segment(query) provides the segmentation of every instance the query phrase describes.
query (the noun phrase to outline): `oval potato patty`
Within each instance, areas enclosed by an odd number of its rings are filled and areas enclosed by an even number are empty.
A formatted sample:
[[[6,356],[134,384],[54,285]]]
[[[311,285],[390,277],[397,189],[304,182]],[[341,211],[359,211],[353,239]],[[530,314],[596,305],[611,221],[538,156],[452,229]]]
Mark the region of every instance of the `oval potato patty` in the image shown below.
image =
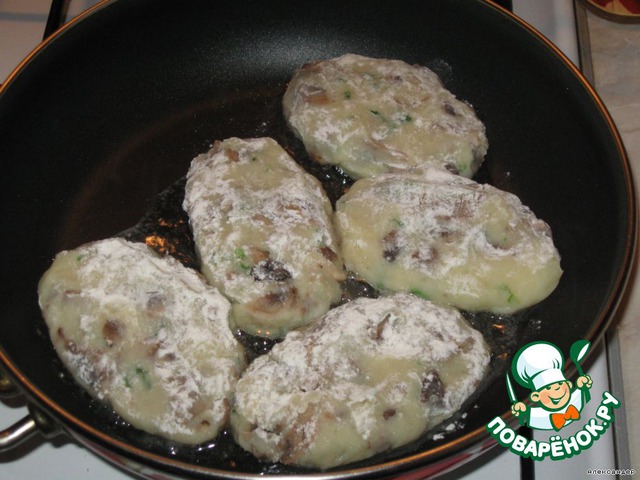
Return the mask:
[[[138,429],[186,444],[197,444],[214,438],[228,420],[230,399],[237,380],[246,363],[244,351],[228,327],[229,302],[197,272],[187,268],[171,257],[161,257],[145,244],[118,239],[107,239],[59,253],[39,284],[39,302],[54,346],[60,358],[76,380],[95,398],[110,403],[114,411]]]
[[[261,459],[324,469],[367,458],[377,453],[406,444],[452,415],[477,388],[487,369],[490,353],[481,334],[472,328],[456,309],[436,305],[409,294],[373,299],[361,298],[331,310],[317,323],[300,331],[291,332],[266,355],[258,358],[250,365],[237,385],[231,419],[233,436],[241,446]]]
[[[300,167],[272,138],[247,139],[232,138],[216,143],[210,151],[195,158],[188,171],[184,207],[189,216],[202,271],[209,281],[232,301],[231,321],[234,326],[254,335],[273,338],[282,337],[288,330],[302,326],[323,315],[341,297],[340,282],[344,277],[341,257],[338,250],[332,220],[332,207],[319,181]]]
[[[352,54],[308,64],[296,71],[291,79],[283,98],[283,111],[288,124],[296,136],[301,139],[311,157],[319,162],[338,165],[352,177],[358,178],[415,167],[439,166],[466,177],[472,177],[483,161],[488,148],[485,128],[470,105],[459,100],[443,86],[436,73],[423,66],[413,65],[397,60],[375,59]]]
[[[345,266],[358,274],[375,287],[382,290],[412,292],[438,303],[448,304],[468,311],[487,311],[500,314],[512,313],[541,301],[555,289],[561,276],[560,256],[554,245],[549,226],[541,220],[514,195],[438,169],[429,169],[415,174],[389,174],[358,180],[336,204],[336,225],[340,236]]]

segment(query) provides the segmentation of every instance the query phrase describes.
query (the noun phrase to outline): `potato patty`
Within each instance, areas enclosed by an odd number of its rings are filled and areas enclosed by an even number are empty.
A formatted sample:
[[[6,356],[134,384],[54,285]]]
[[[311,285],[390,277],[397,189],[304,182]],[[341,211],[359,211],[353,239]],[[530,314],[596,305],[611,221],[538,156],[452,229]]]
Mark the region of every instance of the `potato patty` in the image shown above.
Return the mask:
[[[215,437],[228,420],[229,400],[246,361],[244,351],[228,327],[229,302],[197,272],[187,268],[171,257],[161,257],[144,244],[117,239],[107,239],[59,253],[39,283],[39,302],[54,346],[62,361],[78,382],[95,398],[110,403],[115,412],[139,429],[182,443],[197,444]]]
[[[375,59],[349,54],[334,59],[307,64],[294,73],[283,98],[284,115],[293,132],[301,139],[310,155],[319,162],[338,165],[354,179],[413,167],[438,166],[467,177],[472,177],[484,159],[488,146],[484,125],[477,117],[471,106],[459,100],[443,86],[437,75],[426,67],[413,65],[397,60]]]
[[[380,452],[408,443],[453,414],[476,389],[488,366],[490,354],[481,334],[472,328],[457,310],[440,306],[408,294],[372,299],[361,298],[331,310],[319,322],[301,331],[291,332],[266,355],[258,358],[250,365],[237,385],[232,411],[231,424],[234,437],[241,446],[261,459],[324,469],[363,459]]]
[[[547,297],[556,288],[562,273],[559,254],[554,245],[549,226],[541,220],[514,195],[438,169],[430,169],[419,173],[409,174],[389,174],[358,180],[346,195],[337,202],[336,223],[340,237],[345,265],[380,290],[413,292],[433,301],[472,311],[488,311],[501,314],[508,314],[532,305]]]
[[[202,271],[211,284],[219,288],[232,302],[232,325],[252,334],[274,338],[281,337],[290,329],[305,325],[326,312],[341,297],[340,282],[344,277],[341,258],[336,244],[330,203],[318,180],[306,172],[271,138],[246,139],[231,138],[215,144],[210,151],[195,158],[188,171],[184,207],[189,216]]]

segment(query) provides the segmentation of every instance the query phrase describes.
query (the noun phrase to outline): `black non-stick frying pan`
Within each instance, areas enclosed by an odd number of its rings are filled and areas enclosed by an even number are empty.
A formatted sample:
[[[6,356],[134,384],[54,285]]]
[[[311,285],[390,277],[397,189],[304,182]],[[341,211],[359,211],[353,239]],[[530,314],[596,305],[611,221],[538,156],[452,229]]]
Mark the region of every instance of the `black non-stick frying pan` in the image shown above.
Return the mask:
[[[516,349],[532,340],[551,340],[565,352],[576,339],[599,340],[613,317],[631,267],[636,237],[636,208],[629,165],[615,127],[594,91],[554,47],[503,9],[479,0],[365,1],[233,1],[119,0],[103,4],[54,36],[26,60],[2,88],[0,95],[0,139],[2,208],[0,358],[11,378],[34,404],[63,429],[103,455],[181,476],[248,478],[254,476],[304,474],[334,478],[339,476],[362,477],[426,476],[490,444],[484,425],[498,414],[510,418],[504,374]],[[226,434],[200,447],[181,447],[136,430],[78,389],[56,359],[37,305],[36,284],[57,251],[126,231],[144,217],[154,217],[180,196],[180,182],[193,156],[208,149],[212,141],[229,137],[272,136],[296,153],[328,186],[349,183],[332,169],[315,169],[282,123],[280,97],[293,70],[306,62],[349,53],[406,60],[432,68],[458,97],[471,103],[486,126],[491,149],[477,179],[514,193],[551,226],[565,272],[556,291],[547,300],[516,317],[468,316],[494,347],[491,373],[477,394],[436,436],[431,432],[408,446],[338,470],[321,473],[259,462],[236,446]]]

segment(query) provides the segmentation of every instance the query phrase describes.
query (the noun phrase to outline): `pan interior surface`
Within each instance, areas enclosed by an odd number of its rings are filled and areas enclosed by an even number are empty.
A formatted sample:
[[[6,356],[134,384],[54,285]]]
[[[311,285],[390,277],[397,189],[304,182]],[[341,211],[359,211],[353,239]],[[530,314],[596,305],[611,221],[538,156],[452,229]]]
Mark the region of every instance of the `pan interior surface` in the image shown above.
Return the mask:
[[[2,316],[0,334],[1,354],[33,400],[49,409],[72,429],[107,447],[144,452],[179,471],[185,465],[218,475],[310,473],[293,467],[261,463],[235,445],[226,431],[211,443],[194,448],[172,444],[132,428],[77,388],[56,358],[37,304],[37,284],[56,252],[126,231],[157,206],[159,193],[178,186],[192,158],[223,138],[271,136],[304,158],[304,153],[285,127],[279,102],[293,70],[307,62],[352,53],[425,65],[438,73],[446,87],[473,106],[486,127],[490,150],[476,179],[515,194],[550,226],[562,258],[563,277],[556,291],[539,305],[515,317],[467,315],[494,346],[491,374],[463,410],[443,427],[407,446],[350,467],[353,471],[371,474],[382,464],[388,471],[412,468],[452,455],[484,437],[483,425],[510,408],[503,380],[512,355],[520,346],[535,340],[551,340],[566,353],[574,340],[600,338],[621,296],[635,238],[635,205],[628,166],[616,132],[588,86],[548,44],[503,12],[485,2],[462,0],[408,1],[400,8],[390,2],[212,2],[197,0],[186,5],[166,0],[122,0],[103,5],[34,53],[2,91],[0,98],[0,150],[2,157]],[[341,180],[319,168],[313,172],[332,183]]]

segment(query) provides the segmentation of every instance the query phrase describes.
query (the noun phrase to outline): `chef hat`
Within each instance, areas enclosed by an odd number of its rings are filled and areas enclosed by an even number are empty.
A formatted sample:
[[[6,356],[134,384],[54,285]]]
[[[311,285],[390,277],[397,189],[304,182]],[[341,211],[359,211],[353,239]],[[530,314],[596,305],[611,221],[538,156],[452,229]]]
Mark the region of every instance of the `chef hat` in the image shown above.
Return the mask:
[[[553,383],[567,381],[563,373],[564,359],[560,350],[553,344],[546,342],[534,342],[523,347],[516,354],[512,363],[512,373],[516,380],[523,386],[534,391],[538,391],[542,388]]]

